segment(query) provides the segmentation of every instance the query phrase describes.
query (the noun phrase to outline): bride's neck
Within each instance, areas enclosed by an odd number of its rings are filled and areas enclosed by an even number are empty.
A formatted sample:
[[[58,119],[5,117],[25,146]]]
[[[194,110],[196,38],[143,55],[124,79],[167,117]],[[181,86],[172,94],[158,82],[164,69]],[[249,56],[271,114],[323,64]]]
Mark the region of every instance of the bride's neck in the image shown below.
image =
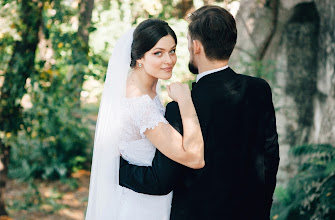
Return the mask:
[[[141,70],[134,69],[129,76],[128,79],[127,87],[131,87],[132,88],[131,90],[135,89],[138,90],[139,93],[144,94],[151,94],[155,93],[156,89],[156,86],[158,79],[153,77],[150,75],[144,72],[142,68]]]

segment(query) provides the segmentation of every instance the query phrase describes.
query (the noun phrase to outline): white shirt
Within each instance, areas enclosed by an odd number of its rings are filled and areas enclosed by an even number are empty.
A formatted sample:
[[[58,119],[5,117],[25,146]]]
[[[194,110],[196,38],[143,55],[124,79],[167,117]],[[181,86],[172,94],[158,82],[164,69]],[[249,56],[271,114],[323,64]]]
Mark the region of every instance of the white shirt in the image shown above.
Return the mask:
[[[199,74],[197,75],[196,82],[197,82],[203,77],[212,73],[220,71],[225,69],[228,68],[228,65],[225,66],[217,69],[207,71]]]

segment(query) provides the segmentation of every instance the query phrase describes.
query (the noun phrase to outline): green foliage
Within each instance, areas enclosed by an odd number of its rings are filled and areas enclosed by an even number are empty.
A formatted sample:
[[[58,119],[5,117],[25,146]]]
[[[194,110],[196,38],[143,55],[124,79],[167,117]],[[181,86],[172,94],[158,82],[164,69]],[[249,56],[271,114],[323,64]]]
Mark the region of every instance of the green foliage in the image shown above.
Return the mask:
[[[24,129],[20,131],[15,142],[12,143],[11,161],[10,166],[10,176],[17,178],[40,177],[47,179],[62,178],[67,176],[72,172],[84,167],[85,162],[89,161],[90,157],[87,151],[90,140],[90,136],[87,126],[81,118],[81,112],[76,107],[71,96],[71,88],[68,88],[68,83],[64,83],[65,79],[61,76],[55,75],[52,80],[52,84],[40,83],[44,81],[38,78],[39,82],[32,81],[33,88],[31,93],[33,108],[27,109],[24,115]]]
[[[31,75],[35,73],[34,66],[35,52],[38,42],[38,28],[41,23],[41,15],[40,17],[41,7],[35,2],[24,1],[18,7],[8,4],[8,10],[10,7],[12,12],[18,10],[19,14],[18,19],[20,22],[16,23],[12,23],[12,26],[20,30],[18,33],[21,39],[13,41],[13,52],[8,62],[7,69],[4,71],[5,75],[1,90],[0,121],[1,119],[0,129],[1,133],[16,133],[19,129],[22,119],[20,101],[24,94],[26,93],[25,86],[26,79]],[[9,32],[1,35],[7,35],[11,32],[7,30]],[[7,39],[12,39],[9,35]]]
[[[90,142],[87,128],[83,125],[81,121],[67,112],[60,106],[54,106],[48,110],[39,112],[32,111],[26,113],[26,119],[32,119],[27,128],[30,132],[24,130],[19,133],[16,140],[12,145],[11,160],[9,173],[10,177],[17,178],[41,177],[45,179],[49,179],[62,178],[79,169],[86,168],[85,164],[91,159],[87,150]],[[41,116],[45,120],[38,120]]]
[[[240,64],[244,70],[243,74],[262,78],[267,80],[270,82],[274,82],[274,79],[276,71],[275,62],[272,60],[266,60],[268,59],[260,60],[256,59],[256,57],[250,55],[248,60],[242,57],[241,58],[241,64]]]
[[[290,180],[286,189],[279,187],[276,189],[275,194],[278,201],[274,203],[272,211],[272,218],[275,219],[282,220],[286,219],[288,220],[305,219],[318,220],[316,219],[330,220],[335,214],[335,148],[328,144],[320,145],[305,145],[293,147],[290,152],[294,157],[298,157],[301,161],[296,176]]]
[[[49,179],[62,178],[79,169],[86,168],[90,160],[91,139],[86,122],[81,119],[85,116],[80,107],[80,93],[82,84],[78,76],[91,75],[99,79],[102,69],[94,67],[106,64],[100,55],[91,53],[90,60],[87,55],[87,51],[78,49],[80,45],[73,23],[73,19],[78,13],[76,8],[63,1],[45,1],[42,12],[42,23],[41,27],[43,31],[38,37],[42,44],[36,51],[34,71],[21,87],[26,89],[30,98],[31,106],[24,109],[23,116],[23,121],[20,121],[20,130],[17,135],[13,134],[4,140],[11,146],[11,160],[9,172],[10,177],[26,179],[31,177]],[[5,50],[11,52],[9,43],[15,36],[15,32],[11,33],[10,28],[3,34],[8,44],[0,44],[0,51]],[[15,3],[6,4],[2,13],[7,14],[18,7]],[[81,60],[88,60],[88,64],[83,67]],[[11,87],[12,92],[18,83]],[[53,55],[48,58],[48,53]],[[1,62],[3,66],[8,65]],[[13,23],[13,27],[18,26]],[[90,69],[94,69],[91,74]]]
[[[60,202],[58,201],[62,198],[63,194],[59,192],[56,188],[51,189],[49,193],[48,191],[48,196],[43,196],[42,193],[39,188],[39,185],[33,182],[33,180],[29,180],[28,182],[28,186],[27,190],[22,194],[23,203],[21,200],[13,200],[8,203],[8,208],[9,210],[18,211],[22,210],[31,211],[38,211],[43,210],[45,214],[50,214],[55,212],[61,209],[66,208],[66,205],[58,203]]]
[[[36,206],[39,206],[42,202],[42,200],[40,192],[38,189],[38,187],[32,182],[34,181],[29,181],[28,184],[28,188],[24,194],[23,193],[23,198],[25,202],[25,203],[20,202],[22,201],[16,200],[12,201],[9,205],[8,203],[9,208],[15,210],[24,210],[36,208]]]
[[[67,186],[70,191],[74,191],[74,190],[78,189],[79,185],[78,182],[75,178],[63,178],[59,181],[64,185],[68,185]]]

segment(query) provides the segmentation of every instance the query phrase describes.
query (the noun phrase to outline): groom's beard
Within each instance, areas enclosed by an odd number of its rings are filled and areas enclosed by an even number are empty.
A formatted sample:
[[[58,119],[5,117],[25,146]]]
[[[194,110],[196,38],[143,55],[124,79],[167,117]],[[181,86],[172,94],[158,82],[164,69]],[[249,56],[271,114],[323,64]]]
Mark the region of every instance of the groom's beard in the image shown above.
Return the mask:
[[[191,73],[195,74],[199,74],[198,68],[191,62],[190,61],[188,66]]]

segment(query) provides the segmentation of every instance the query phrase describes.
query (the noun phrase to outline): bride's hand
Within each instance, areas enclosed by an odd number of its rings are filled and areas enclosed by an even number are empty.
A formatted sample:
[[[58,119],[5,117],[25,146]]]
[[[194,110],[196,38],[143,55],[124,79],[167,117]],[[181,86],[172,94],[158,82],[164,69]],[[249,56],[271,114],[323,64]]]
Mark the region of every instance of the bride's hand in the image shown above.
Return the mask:
[[[177,82],[169,85],[167,85],[167,91],[170,98],[177,102],[178,102],[182,101],[186,99],[190,99],[191,97],[191,93],[188,85],[186,84],[184,84]]]

